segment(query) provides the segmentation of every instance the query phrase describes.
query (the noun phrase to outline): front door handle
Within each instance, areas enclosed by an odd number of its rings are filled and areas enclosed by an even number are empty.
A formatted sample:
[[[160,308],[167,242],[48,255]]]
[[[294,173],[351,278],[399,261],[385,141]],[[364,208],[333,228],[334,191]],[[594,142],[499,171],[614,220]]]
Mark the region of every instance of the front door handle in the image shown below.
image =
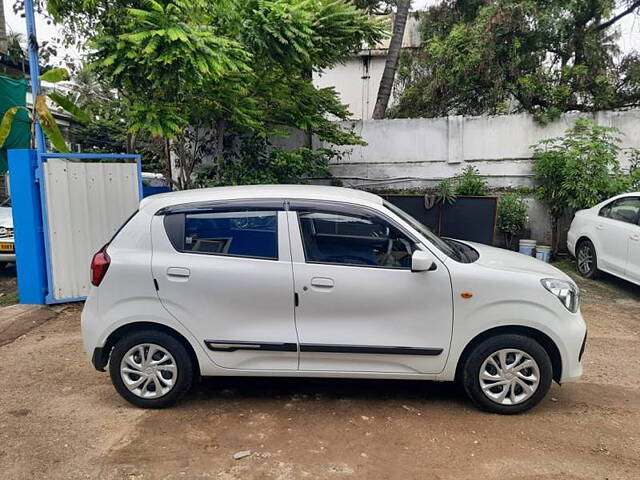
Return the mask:
[[[180,267],[169,267],[166,272],[169,277],[174,277],[182,279],[186,279],[190,277],[190,271],[188,268]]]
[[[639,241],[640,239],[640,234],[633,234],[628,238],[633,241]]]
[[[600,224],[596,226],[596,229],[599,230],[604,230],[605,227],[603,227],[605,226]]]
[[[323,289],[330,289],[334,287],[334,283],[333,279],[324,277],[315,277],[311,279],[311,285],[318,288]]]

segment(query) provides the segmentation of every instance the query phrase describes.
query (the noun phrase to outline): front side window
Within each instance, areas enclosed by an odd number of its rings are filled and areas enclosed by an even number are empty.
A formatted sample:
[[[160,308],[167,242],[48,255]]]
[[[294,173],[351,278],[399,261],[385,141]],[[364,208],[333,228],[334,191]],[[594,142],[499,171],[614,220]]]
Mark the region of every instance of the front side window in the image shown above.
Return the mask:
[[[415,247],[414,242],[395,227],[377,216],[365,214],[347,214],[338,212],[303,210],[298,213],[306,260],[311,263],[317,263],[409,269],[411,265],[411,257]]]
[[[184,230],[182,251],[192,253],[223,255],[271,259],[278,259],[277,230],[277,211],[249,211],[243,212],[235,211],[231,212],[190,213],[184,214]]]
[[[640,216],[640,197],[626,197],[614,201],[602,208],[599,212],[600,216],[627,223],[637,224]]]

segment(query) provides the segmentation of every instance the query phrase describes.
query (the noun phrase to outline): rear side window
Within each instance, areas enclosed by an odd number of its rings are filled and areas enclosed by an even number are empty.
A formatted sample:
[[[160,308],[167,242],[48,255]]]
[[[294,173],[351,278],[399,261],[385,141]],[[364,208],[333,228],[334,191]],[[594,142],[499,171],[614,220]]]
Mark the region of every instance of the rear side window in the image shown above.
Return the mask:
[[[277,225],[277,211],[233,211],[229,212],[217,211],[218,212],[191,213],[168,215],[165,219],[165,227],[173,245],[179,252],[256,258],[278,260]]]
[[[316,211],[298,211],[306,261],[312,263],[319,263],[409,269],[411,265],[411,257],[416,245],[404,234],[384,220],[372,215],[363,215]]]
[[[640,197],[625,197],[614,201],[602,208],[599,212],[600,216],[627,223],[637,224],[640,214]]]

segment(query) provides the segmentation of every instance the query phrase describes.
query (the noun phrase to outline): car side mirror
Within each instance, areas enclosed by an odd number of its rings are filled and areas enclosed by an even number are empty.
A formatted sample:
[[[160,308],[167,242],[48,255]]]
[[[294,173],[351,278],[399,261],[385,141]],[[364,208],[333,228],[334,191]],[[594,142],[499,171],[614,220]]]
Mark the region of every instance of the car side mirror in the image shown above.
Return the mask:
[[[436,270],[435,256],[427,251],[419,250],[415,250],[412,255],[411,272],[419,272]]]

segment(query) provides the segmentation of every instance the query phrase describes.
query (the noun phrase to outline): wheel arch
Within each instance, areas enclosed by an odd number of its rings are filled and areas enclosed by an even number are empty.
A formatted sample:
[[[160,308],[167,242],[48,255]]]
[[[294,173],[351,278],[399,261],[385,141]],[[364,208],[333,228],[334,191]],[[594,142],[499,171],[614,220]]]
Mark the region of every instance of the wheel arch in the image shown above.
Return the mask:
[[[95,368],[100,371],[104,371],[113,348],[120,339],[132,333],[147,330],[153,330],[165,333],[173,337],[181,343],[187,351],[195,369],[194,374],[200,376],[200,366],[198,358],[194,349],[190,342],[179,332],[171,327],[158,323],[146,321],[127,323],[119,327],[109,334],[103,347],[95,350],[93,356],[93,363]]]
[[[457,362],[455,377],[457,381],[461,379],[463,369],[467,359],[474,348],[486,339],[496,335],[505,334],[519,334],[531,338],[539,343],[545,350],[549,356],[552,364],[553,374],[553,379],[559,383],[562,376],[562,359],[560,351],[554,341],[548,335],[541,331],[531,327],[513,325],[511,326],[500,326],[483,331],[474,337],[465,347]]]

